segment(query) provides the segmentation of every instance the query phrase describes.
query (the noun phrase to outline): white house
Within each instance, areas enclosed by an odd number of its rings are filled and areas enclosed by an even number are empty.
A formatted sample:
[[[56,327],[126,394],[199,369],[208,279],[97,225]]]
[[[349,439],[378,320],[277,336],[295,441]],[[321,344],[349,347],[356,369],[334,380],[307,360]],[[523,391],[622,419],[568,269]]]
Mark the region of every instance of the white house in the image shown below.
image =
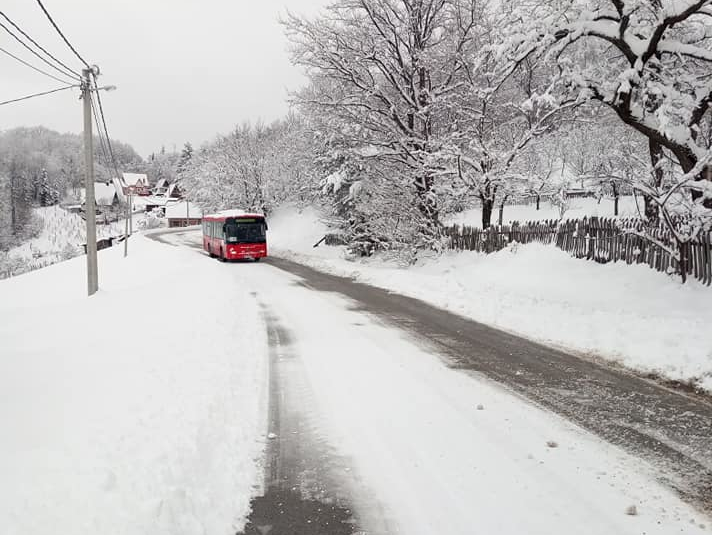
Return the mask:
[[[202,219],[203,213],[199,206],[188,201],[177,202],[166,206],[165,211],[166,218],[168,222],[168,227],[180,227],[192,225],[199,225]]]
[[[118,205],[119,199],[115,186],[113,183],[96,182],[94,185],[95,201],[97,208],[107,208]],[[86,197],[86,192],[84,188],[81,188],[80,193],[82,205],[85,203]]]

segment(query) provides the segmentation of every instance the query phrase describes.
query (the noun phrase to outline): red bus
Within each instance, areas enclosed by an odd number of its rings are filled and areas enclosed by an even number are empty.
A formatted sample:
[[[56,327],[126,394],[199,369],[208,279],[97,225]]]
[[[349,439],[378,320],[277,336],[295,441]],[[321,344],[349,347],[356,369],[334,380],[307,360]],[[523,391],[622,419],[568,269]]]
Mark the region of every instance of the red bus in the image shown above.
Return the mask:
[[[217,257],[222,261],[245,259],[251,259],[257,261],[267,256],[266,234],[267,226],[264,215],[247,213],[240,211],[226,211],[204,216],[202,220],[203,248],[213,258]]]

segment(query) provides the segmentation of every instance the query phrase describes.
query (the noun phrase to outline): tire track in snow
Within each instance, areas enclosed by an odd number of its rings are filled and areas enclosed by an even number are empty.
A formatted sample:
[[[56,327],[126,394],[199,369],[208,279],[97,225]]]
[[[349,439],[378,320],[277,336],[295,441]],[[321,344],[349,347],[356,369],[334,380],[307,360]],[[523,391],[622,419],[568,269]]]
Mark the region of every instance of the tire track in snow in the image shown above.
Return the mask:
[[[362,529],[362,518],[369,517],[365,522],[373,522],[373,515],[379,508],[365,502],[364,493],[359,491],[359,484],[346,459],[337,455],[324,438],[320,436],[313,422],[311,393],[303,372],[301,361],[292,346],[292,335],[266,305],[260,303],[267,330],[270,353],[268,448],[266,452],[264,494],[253,499],[251,504],[252,512],[244,529],[239,535],[349,535],[383,533],[387,532]],[[366,514],[362,517],[358,513],[359,509]]]

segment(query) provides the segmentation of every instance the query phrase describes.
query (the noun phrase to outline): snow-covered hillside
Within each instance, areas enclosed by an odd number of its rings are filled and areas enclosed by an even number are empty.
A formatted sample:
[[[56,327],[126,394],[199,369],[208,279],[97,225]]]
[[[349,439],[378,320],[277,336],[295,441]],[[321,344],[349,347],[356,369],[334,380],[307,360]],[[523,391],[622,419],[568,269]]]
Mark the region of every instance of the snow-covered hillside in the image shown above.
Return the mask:
[[[11,249],[6,253],[0,253],[0,278],[24,273],[48,266],[84,253],[82,247],[86,240],[86,223],[79,215],[69,212],[58,206],[34,208],[35,215],[41,224],[41,230],[39,235],[20,246]],[[123,228],[118,222],[108,225],[97,225],[97,239],[123,234]]]
[[[630,266],[620,263],[603,265],[573,258],[555,247],[538,244],[515,246],[491,255],[470,252],[445,254],[420,260],[415,266],[405,269],[377,257],[369,260],[347,259],[342,247],[313,246],[328,230],[312,209],[300,212],[290,208],[276,213],[270,220],[273,253],[291,258],[317,268],[403,293],[482,322],[550,344],[618,362],[632,368],[674,380],[689,381],[712,392],[712,289],[691,280],[683,286],[678,280],[653,271],[646,266]]]
[[[17,247],[11,249],[6,253],[0,253],[0,279],[40,269],[83,254],[83,245],[86,241],[86,221],[77,214],[69,212],[58,206],[34,208],[35,215],[40,222],[41,230],[38,236]],[[125,231],[125,218],[112,223],[104,224],[97,218],[97,239],[122,236]],[[145,222],[152,217],[140,212],[133,215],[133,229],[152,228],[161,223],[153,219],[150,224]]]

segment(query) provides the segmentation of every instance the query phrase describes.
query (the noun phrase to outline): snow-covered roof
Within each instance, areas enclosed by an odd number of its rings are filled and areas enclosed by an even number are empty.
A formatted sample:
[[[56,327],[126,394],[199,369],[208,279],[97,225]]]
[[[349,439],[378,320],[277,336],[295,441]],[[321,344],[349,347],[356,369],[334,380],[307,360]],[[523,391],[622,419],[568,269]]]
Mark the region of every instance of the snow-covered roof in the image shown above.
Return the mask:
[[[165,206],[169,203],[170,199],[164,195],[153,195],[149,196],[143,197],[144,201],[145,199],[145,204],[150,205]]]
[[[100,206],[110,206],[112,203],[117,190],[113,184],[108,184],[101,182],[97,182],[94,184],[95,200],[96,204]],[[80,193],[82,202],[86,201],[86,193],[85,188],[81,188]]]
[[[173,204],[166,205],[166,218],[171,218],[178,219],[187,217],[193,219],[203,217],[203,213],[199,206],[193,203],[184,201]]]
[[[169,185],[169,183],[167,179],[166,178],[162,178],[158,180],[155,187],[158,188],[167,188]]]
[[[230,210],[225,210],[217,212],[212,214],[206,215],[206,217],[214,216],[215,217],[245,217],[243,216],[252,217],[264,217],[264,214],[252,212],[247,212],[243,210],[239,209],[232,209]]]
[[[134,173],[122,173],[123,182],[128,186],[140,185],[147,186],[148,184],[148,179],[146,174]]]

